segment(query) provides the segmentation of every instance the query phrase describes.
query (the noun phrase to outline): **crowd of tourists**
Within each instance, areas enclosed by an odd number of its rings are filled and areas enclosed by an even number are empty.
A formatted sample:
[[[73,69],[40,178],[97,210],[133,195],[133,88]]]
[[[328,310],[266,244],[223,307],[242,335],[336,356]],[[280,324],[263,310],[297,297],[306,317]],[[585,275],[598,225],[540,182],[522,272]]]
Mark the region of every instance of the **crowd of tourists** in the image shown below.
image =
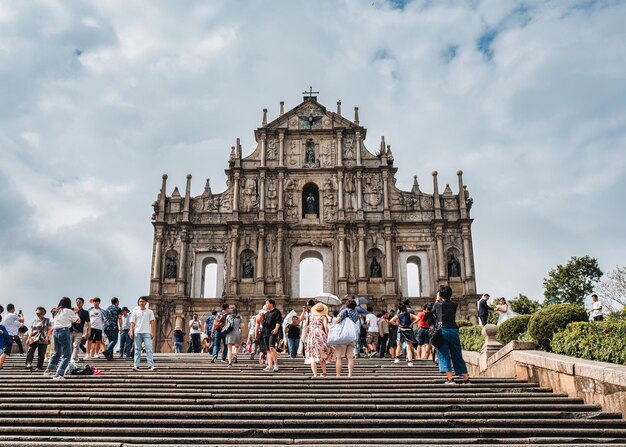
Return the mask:
[[[152,343],[155,333],[155,315],[147,306],[149,297],[140,297],[135,308],[120,307],[119,298],[113,297],[109,306],[105,308],[101,307],[101,299],[96,297],[89,300],[90,308],[85,310],[85,300],[81,297],[76,297],[74,305],[69,297],[63,297],[56,307],[52,309],[49,317],[47,310],[40,306],[36,308],[35,317],[30,327],[26,325],[24,315],[21,310],[16,314],[14,304],[8,304],[6,310],[0,305],[0,369],[2,369],[7,356],[11,355],[14,343],[21,355],[25,355],[25,368],[43,371],[44,375],[52,376],[54,380],[63,380],[71,365],[77,364],[80,359],[103,358],[113,360],[115,356],[115,349],[119,342],[118,357],[134,358],[133,369],[139,369],[142,351],[146,353],[148,368],[154,370]],[[22,334],[27,335],[25,348],[22,343]],[[43,368],[47,358],[47,366]]]
[[[457,304],[451,300],[452,290],[446,286],[442,286],[434,303],[427,304],[417,311],[411,308],[409,299],[399,303],[394,310],[375,312],[373,307],[361,308],[352,297],[347,297],[339,312],[330,312],[327,305],[310,299],[298,314],[292,308],[284,319],[274,300],[268,298],[260,310],[247,321],[248,337],[243,341],[244,322],[236,309],[225,302],[220,311],[213,311],[205,320],[194,314],[188,325],[190,342],[188,352],[203,352],[212,354],[211,363],[215,363],[219,359],[231,369],[243,352],[253,359],[257,356],[265,371],[279,371],[279,356],[302,357],[305,363],[310,365],[313,377],[327,377],[329,364],[335,364],[335,376],[341,376],[344,362],[347,366],[348,378],[354,375],[354,359],[362,356],[388,358],[395,363],[406,361],[408,366],[412,366],[415,359],[431,359],[438,364],[441,372],[447,374],[448,383],[454,383],[454,372],[468,384],[467,368],[461,354],[461,347],[456,320]],[[186,331],[179,324],[174,331],[174,352],[182,353]]]

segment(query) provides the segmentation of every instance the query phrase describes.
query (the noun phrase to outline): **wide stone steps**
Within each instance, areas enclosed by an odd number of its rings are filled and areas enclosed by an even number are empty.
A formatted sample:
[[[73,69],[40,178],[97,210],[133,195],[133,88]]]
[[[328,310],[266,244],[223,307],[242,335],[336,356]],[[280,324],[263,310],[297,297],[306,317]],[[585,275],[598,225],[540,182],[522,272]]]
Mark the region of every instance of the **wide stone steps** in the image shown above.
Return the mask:
[[[157,371],[131,371],[129,360],[89,360],[91,364],[104,371],[102,376],[74,377],[60,383],[23,367],[23,357],[12,356],[0,373],[0,446],[81,446],[112,447],[225,445],[229,446],[290,445],[306,446],[335,445],[347,447],[429,445],[441,447],[467,445],[626,446],[626,423],[618,413],[602,412],[598,406],[584,404],[582,400],[554,393],[550,389],[517,380],[482,378],[474,379],[470,385],[447,385],[431,362],[421,361],[410,367],[403,363],[394,365],[389,360],[358,359],[354,379],[329,377],[312,379],[309,367],[300,360],[281,359],[281,370],[276,373],[263,372],[259,363],[244,359],[229,370],[221,363],[211,364],[207,355],[156,355]]]

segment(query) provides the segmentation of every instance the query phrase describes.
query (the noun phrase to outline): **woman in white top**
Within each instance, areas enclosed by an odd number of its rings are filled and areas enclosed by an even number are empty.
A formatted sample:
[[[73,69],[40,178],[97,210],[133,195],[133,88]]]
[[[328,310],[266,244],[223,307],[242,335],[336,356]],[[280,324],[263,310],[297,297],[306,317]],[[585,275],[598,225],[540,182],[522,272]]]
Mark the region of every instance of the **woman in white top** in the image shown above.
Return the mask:
[[[70,298],[64,296],[60,301],[54,316],[53,333],[54,353],[50,360],[44,375],[54,375],[53,380],[64,380],[65,372],[69,364],[72,352],[72,344],[70,332],[70,328],[74,322],[80,323],[80,319],[76,313],[76,309],[72,309],[72,304]]]
[[[501,324],[505,321],[509,319],[519,315],[515,312],[511,310],[504,297],[500,298],[496,307],[495,308],[495,312],[499,314],[497,325]]]

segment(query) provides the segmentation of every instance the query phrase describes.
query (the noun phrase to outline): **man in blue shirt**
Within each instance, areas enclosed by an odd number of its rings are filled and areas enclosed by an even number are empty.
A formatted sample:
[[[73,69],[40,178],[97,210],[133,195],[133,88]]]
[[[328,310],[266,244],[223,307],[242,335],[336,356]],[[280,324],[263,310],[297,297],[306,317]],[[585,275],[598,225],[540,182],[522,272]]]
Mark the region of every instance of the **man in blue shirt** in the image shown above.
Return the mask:
[[[7,328],[1,324],[0,325],[0,369],[2,369],[4,363],[7,356],[5,352],[5,348],[10,349],[12,345],[12,338],[9,334]],[[2,321],[2,316],[0,313],[0,322]]]
[[[119,334],[121,332],[122,322],[122,311],[119,305],[119,300],[116,296],[111,299],[111,305],[105,310],[105,316],[104,331],[107,337],[108,341],[104,354],[107,360],[113,360],[113,350],[117,343]]]

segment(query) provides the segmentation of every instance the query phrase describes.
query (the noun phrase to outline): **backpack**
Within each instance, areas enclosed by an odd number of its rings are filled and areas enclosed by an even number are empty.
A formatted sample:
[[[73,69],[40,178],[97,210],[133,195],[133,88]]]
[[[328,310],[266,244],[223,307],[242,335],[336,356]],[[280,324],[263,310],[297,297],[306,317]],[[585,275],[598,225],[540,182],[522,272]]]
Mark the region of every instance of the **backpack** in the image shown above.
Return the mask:
[[[234,330],[234,319],[233,317],[229,315],[226,319],[226,320],[221,331],[222,335],[226,335]]]
[[[72,365],[71,363],[69,370],[69,374],[72,375],[93,375],[94,373],[94,369],[89,365]]]
[[[220,331],[223,329],[226,322],[226,315],[222,313],[221,313],[216,316],[213,326],[214,331]]]

